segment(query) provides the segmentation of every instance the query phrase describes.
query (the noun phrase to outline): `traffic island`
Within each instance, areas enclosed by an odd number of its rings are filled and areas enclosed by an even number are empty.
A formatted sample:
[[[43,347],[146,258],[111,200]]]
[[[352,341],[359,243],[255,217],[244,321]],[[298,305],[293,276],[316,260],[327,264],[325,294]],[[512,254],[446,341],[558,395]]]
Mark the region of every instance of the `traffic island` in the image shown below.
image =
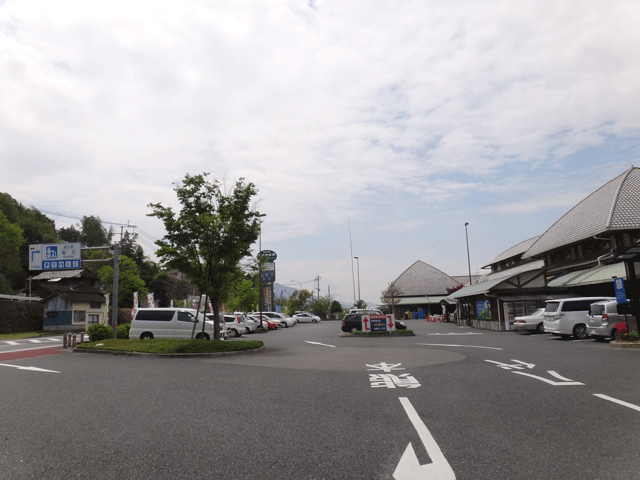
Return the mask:
[[[76,353],[102,353],[119,355],[142,356],[185,357],[203,356],[207,357],[256,353],[264,350],[264,345],[262,341],[254,340],[243,341],[213,340],[152,339],[142,340],[109,339],[77,345],[72,351]]]
[[[390,337],[395,337],[416,336],[412,330],[395,330],[393,331],[378,331],[364,332],[362,331],[346,332],[339,335],[341,337],[379,337],[383,336]]]
[[[634,341],[612,340],[609,345],[614,348],[628,348],[626,349],[640,348],[640,341],[636,341],[635,343]]]

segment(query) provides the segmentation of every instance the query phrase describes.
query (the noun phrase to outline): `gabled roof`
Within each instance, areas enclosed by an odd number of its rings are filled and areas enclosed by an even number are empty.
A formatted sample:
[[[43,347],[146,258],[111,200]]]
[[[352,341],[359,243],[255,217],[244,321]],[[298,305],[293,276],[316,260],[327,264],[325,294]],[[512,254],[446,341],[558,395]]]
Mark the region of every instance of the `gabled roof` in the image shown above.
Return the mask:
[[[447,289],[459,285],[458,281],[434,267],[421,261],[417,261],[408,268],[392,283],[402,292],[398,295],[404,297],[411,296],[440,295],[447,295]]]
[[[598,189],[575,206],[546,231],[524,254],[524,258],[539,256],[557,248],[575,243],[606,232],[625,229],[640,229],[640,168],[632,167]]]
[[[516,256],[521,257],[541,236],[537,236],[530,239],[523,241],[516,245],[511,247],[502,253],[488,264],[481,268],[485,268],[498,263],[512,257]]]
[[[57,280],[71,278],[98,278],[98,276],[90,271],[86,269],[76,269],[74,270],[54,270],[44,271],[32,277],[32,280]]]

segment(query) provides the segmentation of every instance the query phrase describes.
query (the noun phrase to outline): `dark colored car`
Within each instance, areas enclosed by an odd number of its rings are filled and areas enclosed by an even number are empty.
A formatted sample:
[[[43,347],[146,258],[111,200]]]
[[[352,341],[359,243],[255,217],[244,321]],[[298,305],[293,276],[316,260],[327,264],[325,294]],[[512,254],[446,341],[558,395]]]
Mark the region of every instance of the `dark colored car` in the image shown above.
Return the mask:
[[[344,332],[350,332],[362,330],[362,325],[361,314],[357,313],[347,314],[342,321],[342,325],[341,330]],[[395,320],[396,328],[398,330],[407,330],[406,324],[398,320]]]

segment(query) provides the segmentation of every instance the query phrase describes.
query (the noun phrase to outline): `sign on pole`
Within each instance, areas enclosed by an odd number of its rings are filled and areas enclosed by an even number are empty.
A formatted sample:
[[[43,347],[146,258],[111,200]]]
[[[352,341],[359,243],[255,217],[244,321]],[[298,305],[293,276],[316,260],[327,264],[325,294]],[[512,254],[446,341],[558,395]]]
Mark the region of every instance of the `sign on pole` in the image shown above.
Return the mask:
[[[277,259],[277,255],[274,251],[270,250],[261,250],[257,255],[257,257],[263,259],[267,262],[273,263]]]
[[[624,284],[624,279],[622,278],[616,277],[618,278],[614,278],[614,286],[616,298],[617,303],[626,303],[626,294]]]
[[[29,246],[29,270],[50,270],[81,269],[81,243],[58,243],[56,244],[38,244]]]

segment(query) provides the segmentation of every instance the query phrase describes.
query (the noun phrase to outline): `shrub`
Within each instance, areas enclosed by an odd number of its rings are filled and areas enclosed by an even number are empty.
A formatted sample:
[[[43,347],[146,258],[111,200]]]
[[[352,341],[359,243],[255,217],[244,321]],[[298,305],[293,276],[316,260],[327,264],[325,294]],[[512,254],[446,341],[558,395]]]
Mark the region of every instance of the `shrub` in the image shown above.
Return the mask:
[[[109,325],[105,324],[98,323],[91,326],[86,330],[89,336],[89,341],[93,342],[113,338],[113,329]]]
[[[117,326],[117,338],[120,339],[129,339],[130,323],[124,323],[126,324],[121,324]]]

